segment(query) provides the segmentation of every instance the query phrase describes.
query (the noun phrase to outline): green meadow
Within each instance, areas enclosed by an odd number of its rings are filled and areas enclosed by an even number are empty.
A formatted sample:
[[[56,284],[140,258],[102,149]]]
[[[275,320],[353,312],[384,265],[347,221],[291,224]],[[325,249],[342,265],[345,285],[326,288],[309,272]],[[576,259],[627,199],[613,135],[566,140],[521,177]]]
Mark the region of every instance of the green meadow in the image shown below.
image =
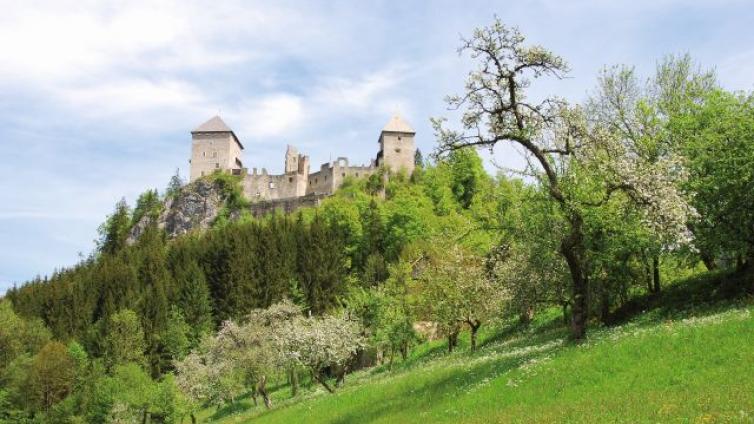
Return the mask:
[[[231,423],[251,422],[260,423],[321,423],[559,422],[754,422],[754,305],[736,292],[746,281],[733,277],[708,274],[675,284],[659,297],[637,299],[624,313],[631,316],[622,323],[595,329],[584,343],[574,344],[568,341],[568,332],[556,310],[538,317],[528,329],[517,328],[513,323],[504,323],[483,333],[479,351],[472,355],[468,349],[468,339],[462,339],[456,352],[448,354],[443,340],[424,343],[404,362],[356,373],[347,377],[345,385],[332,395],[314,385],[302,396],[291,400],[288,386],[280,386],[273,394],[273,409],[267,410],[245,398],[226,408],[204,410],[201,419],[214,422]],[[696,299],[702,297],[713,300],[700,305]]]

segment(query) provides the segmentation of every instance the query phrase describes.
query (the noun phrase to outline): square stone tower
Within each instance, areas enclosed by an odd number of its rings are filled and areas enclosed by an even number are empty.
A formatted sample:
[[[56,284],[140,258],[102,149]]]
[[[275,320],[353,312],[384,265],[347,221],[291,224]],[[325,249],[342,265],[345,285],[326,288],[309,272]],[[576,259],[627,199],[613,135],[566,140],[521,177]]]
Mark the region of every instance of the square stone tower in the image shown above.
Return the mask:
[[[303,155],[299,154],[297,149],[293,145],[288,145],[287,147],[285,159],[285,174],[296,173],[306,175],[308,175],[309,171],[309,160],[308,156]]]
[[[234,133],[219,116],[215,116],[192,131],[192,151],[190,163],[190,182],[219,170],[226,172],[239,172],[243,167],[241,159],[243,146]]]
[[[386,124],[381,133],[379,138],[380,150],[377,156],[377,166],[384,166],[392,172],[397,172],[403,169],[410,175],[413,173],[415,165],[415,132],[409,124],[402,118],[396,115]]]

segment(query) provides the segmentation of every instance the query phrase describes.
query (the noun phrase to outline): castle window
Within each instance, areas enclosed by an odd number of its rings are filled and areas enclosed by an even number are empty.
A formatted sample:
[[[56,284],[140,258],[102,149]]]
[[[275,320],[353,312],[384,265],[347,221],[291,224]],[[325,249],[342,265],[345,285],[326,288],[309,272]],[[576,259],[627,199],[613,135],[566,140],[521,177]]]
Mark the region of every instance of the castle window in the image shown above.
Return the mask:
[[[327,176],[324,176],[324,180],[326,183],[327,179]]]
[[[215,163],[215,168],[218,169],[220,168],[220,164],[219,163]]]
[[[396,148],[395,151],[396,153],[400,153],[401,151],[401,149],[400,148]]]
[[[359,175],[358,171],[355,175],[357,178]]]
[[[202,171],[201,174],[202,178],[204,175],[204,171]]]
[[[401,141],[402,139],[402,137],[398,136],[398,141]]]
[[[206,153],[204,150],[202,153],[202,157],[206,157]]]
[[[318,183],[318,178],[315,178],[315,183]]]
[[[212,156],[213,158],[217,158],[218,154],[217,151],[213,151],[212,154]]]
[[[342,177],[345,177],[347,175],[344,173],[342,173]]]
[[[289,177],[289,182],[293,182],[293,178],[291,177]]]

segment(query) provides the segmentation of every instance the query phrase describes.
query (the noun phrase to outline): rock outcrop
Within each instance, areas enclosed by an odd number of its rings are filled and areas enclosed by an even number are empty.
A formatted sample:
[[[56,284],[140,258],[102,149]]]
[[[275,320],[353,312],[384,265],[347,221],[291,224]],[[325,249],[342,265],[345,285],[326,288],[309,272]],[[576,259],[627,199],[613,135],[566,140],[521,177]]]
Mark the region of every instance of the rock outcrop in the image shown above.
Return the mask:
[[[173,238],[196,229],[205,229],[210,227],[224,206],[224,197],[221,185],[216,182],[201,179],[185,186],[173,196],[166,199],[162,210],[156,219],[158,227],[165,230],[168,237]],[[134,243],[155,218],[146,215],[132,228],[127,241],[130,244]]]

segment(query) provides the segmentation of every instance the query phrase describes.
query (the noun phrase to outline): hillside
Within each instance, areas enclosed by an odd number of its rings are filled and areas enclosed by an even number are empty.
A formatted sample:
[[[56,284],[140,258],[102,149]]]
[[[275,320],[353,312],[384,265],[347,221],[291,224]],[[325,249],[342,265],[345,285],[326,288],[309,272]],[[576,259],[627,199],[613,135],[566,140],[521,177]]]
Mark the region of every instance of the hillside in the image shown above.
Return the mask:
[[[286,175],[246,174],[237,155],[213,150],[219,143],[242,148],[229,127],[198,129],[196,158],[214,159],[186,185],[176,172],[164,192],[148,189],[130,206],[123,198],[99,228],[94,250],[76,264],[10,289],[0,301],[0,422],[90,423],[268,422],[662,422],[752,421],[754,414],[752,296],[754,286],[754,94],[728,91],[687,55],[663,57],[652,76],[637,75],[633,66],[605,67],[585,102],[569,103],[555,90],[539,104],[529,104],[529,86],[541,77],[562,78],[569,72],[568,62],[497,19],[476,31],[458,50],[474,61],[461,94],[447,96],[448,106],[462,113],[460,123],[432,119],[436,147],[427,161],[414,149],[410,127],[385,127],[376,168],[349,167],[341,157],[331,171],[309,174],[303,157],[289,150]],[[479,149],[506,145],[517,147],[526,159],[526,167],[489,174]],[[306,196],[264,195],[264,190],[301,189]],[[220,161],[234,158],[233,167],[220,167]]]
[[[574,345],[567,341],[567,329],[561,326],[556,311],[539,316],[528,330],[522,330],[509,323],[482,335],[480,350],[474,354],[468,353],[467,340],[463,340],[460,351],[447,356],[443,342],[427,343],[417,348],[411,357],[389,372],[384,367],[350,376],[345,387],[334,396],[317,389],[295,403],[289,403],[287,387],[281,387],[273,396],[279,404],[269,412],[244,400],[222,410],[205,410],[202,418],[209,422],[249,422],[262,423],[321,422],[334,423],[461,422],[750,422],[754,417],[754,376],[741,371],[754,367],[754,306],[745,294],[748,278],[708,274],[674,284],[661,296],[643,299],[647,310],[633,316],[623,324],[594,330],[584,344]],[[701,305],[693,303],[701,297],[711,300]]]

